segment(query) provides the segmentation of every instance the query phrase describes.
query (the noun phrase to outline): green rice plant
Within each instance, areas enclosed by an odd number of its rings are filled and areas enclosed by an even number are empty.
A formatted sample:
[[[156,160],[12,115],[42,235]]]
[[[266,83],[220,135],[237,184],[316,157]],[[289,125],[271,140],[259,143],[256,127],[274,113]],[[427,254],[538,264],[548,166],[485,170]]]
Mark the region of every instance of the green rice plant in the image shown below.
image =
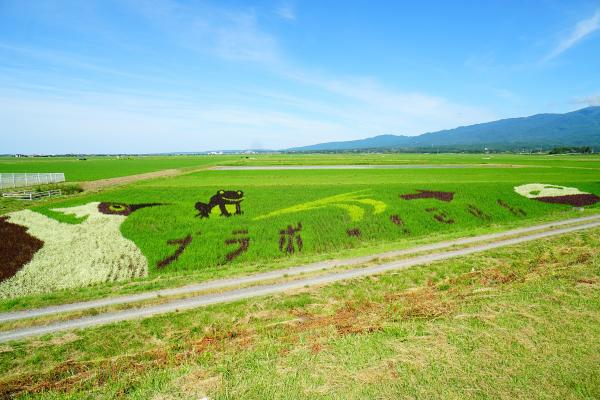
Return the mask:
[[[365,190],[340,194],[313,201],[303,203],[290,207],[274,211],[254,218],[256,220],[268,218],[275,216],[322,208],[331,206],[340,208],[347,211],[352,221],[358,221],[362,219],[364,215],[364,210],[357,205],[345,203],[359,203],[369,205],[373,207],[373,214],[379,214],[385,211],[387,206],[384,202],[368,198],[364,198],[364,194]]]
[[[235,264],[273,260],[283,257],[294,257],[300,260],[303,255],[334,252],[359,246],[369,246],[375,243],[403,241],[407,238],[406,229],[410,231],[410,238],[464,231],[467,235],[471,229],[487,226],[500,226],[515,220],[540,217],[546,214],[568,209],[569,207],[542,203],[522,197],[513,191],[513,185],[483,184],[436,184],[435,189],[456,192],[455,199],[448,204],[432,199],[405,201],[398,196],[413,190],[412,185],[397,184],[373,185],[369,192],[368,214],[363,206],[366,188],[357,185],[352,187],[304,186],[244,187],[245,197],[242,207],[244,214],[228,217],[212,216],[208,219],[197,218],[194,206],[195,201],[208,197],[223,185],[208,187],[153,188],[141,186],[93,196],[95,200],[129,203],[152,202],[164,205],[140,210],[132,215],[121,225],[121,231],[125,237],[134,241],[148,259],[150,274],[167,274],[202,269],[225,268],[235,270]],[[299,223],[303,226],[301,234],[304,245],[302,251],[291,256],[279,251],[280,230]],[[234,247],[225,243],[235,237],[233,232],[245,230],[250,241],[248,250],[234,260],[227,260],[227,255]],[[177,260],[159,271],[156,264],[173,253],[173,247],[167,242],[184,238],[189,235],[193,236],[191,242]],[[526,216],[516,216],[497,204],[498,198],[526,211]],[[456,222],[450,225],[439,223],[427,209],[436,208]],[[484,220],[472,215],[470,205],[474,205],[490,219]],[[405,223],[401,228],[390,220],[390,215],[398,215]],[[360,239],[347,236],[347,229],[360,229]]]
[[[228,156],[201,155],[197,156],[117,156],[87,157],[84,161],[74,157],[38,157],[16,158],[0,157],[0,172],[16,173],[64,172],[67,181],[78,182],[117,177],[176,168],[195,168],[224,161],[232,161],[237,159],[241,156]]]
[[[536,182],[546,182],[553,185],[575,187],[588,193],[600,193],[597,170],[569,168],[562,169],[533,167],[509,169],[480,168],[420,170],[369,170],[203,171],[185,175],[141,182],[109,191],[82,195],[56,203],[35,207],[35,211],[66,224],[78,224],[84,220],[51,210],[60,207],[76,206],[94,202],[137,204],[161,204],[139,210],[129,216],[120,227],[121,234],[136,245],[147,259],[149,279],[200,273],[205,277],[237,274],[241,266],[253,265],[256,271],[285,258],[288,263],[302,263],[312,256],[338,254],[350,249],[368,249],[386,244],[402,246],[406,241],[425,240],[497,230],[552,216],[557,218],[572,210],[570,206],[545,203],[515,193],[515,186]],[[243,214],[227,217],[214,214],[207,218],[198,218],[194,203],[208,199],[219,190],[244,190]],[[301,224],[302,248],[290,253],[280,249],[281,231]],[[401,198],[400,194],[413,193],[420,189],[455,193],[451,202],[429,198],[408,200]],[[184,238],[186,245],[172,262],[161,266],[161,261],[171,258]],[[499,201],[524,212],[517,215],[499,205]],[[455,223],[449,224],[441,222],[434,217],[439,214]],[[597,204],[586,208],[596,211],[600,208]]]

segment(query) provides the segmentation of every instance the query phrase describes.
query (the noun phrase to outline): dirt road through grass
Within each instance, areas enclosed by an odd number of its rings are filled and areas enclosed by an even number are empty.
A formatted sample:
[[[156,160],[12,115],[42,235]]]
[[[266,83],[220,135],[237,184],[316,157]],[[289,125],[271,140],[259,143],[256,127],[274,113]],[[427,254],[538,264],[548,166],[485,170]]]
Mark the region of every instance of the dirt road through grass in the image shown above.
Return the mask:
[[[182,171],[178,169],[169,169],[165,170],[119,177],[90,181],[81,183],[80,186],[86,191],[93,191],[108,187],[128,184],[143,180],[166,177],[170,177],[178,175],[182,173]]]

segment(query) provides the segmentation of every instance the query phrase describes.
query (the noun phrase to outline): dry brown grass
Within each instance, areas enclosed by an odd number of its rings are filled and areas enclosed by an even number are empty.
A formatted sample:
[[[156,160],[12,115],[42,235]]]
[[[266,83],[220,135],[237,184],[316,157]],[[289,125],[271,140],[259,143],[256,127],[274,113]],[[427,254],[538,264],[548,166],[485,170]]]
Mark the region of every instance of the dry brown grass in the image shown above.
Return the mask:
[[[394,306],[403,318],[422,318],[431,319],[440,317],[451,313],[455,308],[452,300],[448,299],[432,286],[425,287],[407,291],[399,295],[400,304]]]
[[[197,369],[184,375],[177,380],[176,386],[180,388],[181,393],[188,397],[200,399],[208,396],[208,393],[215,391],[222,385],[222,377],[219,375],[209,375],[207,371],[201,369]]]
[[[32,374],[25,374],[7,377],[0,381],[0,398],[11,398],[22,393],[37,393],[50,390],[67,392],[88,384],[96,386],[104,384],[110,379],[126,373],[134,373],[138,375],[151,368],[162,368],[169,365],[169,357],[165,348],[158,348],[131,355],[125,355],[90,361],[83,361],[67,360],[45,371],[38,371]]]
[[[381,328],[374,320],[383,308],[381,304],[369,302],[359,305],[357,305],[351,302],[347,302],[330,315],[321,315],[307,312],[303,310],[291,310],[290,313],[298,318],[290,322],[288,329],[288,334],[297,334],[302,332],[322,330],[333,327],[339,336],[343,336],[351,334],[361,334],[375,331]]]
[[[148,370],[179,366],[190,362],[198,355],[207,351],[241,350],[251,347],[253,333],[249,330],[236,330],[222,331],[213,329],[200,339],[188,340],[182,345],[158,345],[153,349],[132,354],[100,359],[91,361],[76,361],[71,359],[61,363],[45,371],[41,371],[4,377],[0,382],[0,398],[10,398],[23,393],[38,393],[51,390],[62,392],[70,392],[85,386],[96,387],[103,385],[108,381],[122,375],[127,374],[138,377]]]

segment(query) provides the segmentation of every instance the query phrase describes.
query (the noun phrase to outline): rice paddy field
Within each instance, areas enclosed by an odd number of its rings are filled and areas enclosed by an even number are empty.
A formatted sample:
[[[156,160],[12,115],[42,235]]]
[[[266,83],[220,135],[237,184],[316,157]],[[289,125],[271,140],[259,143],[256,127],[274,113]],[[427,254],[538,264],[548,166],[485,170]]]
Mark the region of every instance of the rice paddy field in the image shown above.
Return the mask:
[[[470,169],[466,170],[417,171],[411,170],[402,172],[383,170],[359,171],[206,171],[174,178],[136,184],[130,187],[52,206],[65,208],[93,201],[132,204],[154,203],[158,205],[138,210],[128,216],[120,228],[124,236],[134,241],[148,258],[151,274],[166,274],[218,268],[235,268],[236,264],[308,254],[336,252],[342,249],[378,243],[459,231],[467,233],[480,227],[495,226],[571,211],[572,206],[543,203],[521,196],[515,192],[514,187],[525,183],[540,182],[576,187],[589,193],[600,193],[600,184],[593,172],[578,174],[581,180],[566,179],[556,171],[492,170]],[[243,214],[224,217],[217,209],[205,218],[197,217],[196,202],[206,202],[220,190],[244,192],[240,207]],[[282,252],[279,247],[280,231],[301,226],[297,233],[302,239],[302,249],[295,244],[295,252]],[[192,241],[175,261],[160,269],[157,264],[177,248],[167,242],[192,236]],[[429,198],[406,200],[400,195],[416,194],[418,190],[429,190],[454,194],[451,202]],[[238,237],[249,238],[248,249],[232,260],[227,261],[227,254],[239,246],[225,244],[227,240]],[[60,214],[49,212],[49,216],[60,219]],[[51,208],[41,207],[36,211],[45,212]],[[355,230],[356,235],[348,234],[348,230]]]
[[[361,279],[269,296],[0,344],[0,398],[33,399],[202,399],[425,398],[476,399],[552,398],[591,399],[600,396],[598,361],[600,260],[598,228]],[[39,173],[53,166],[72,169],[74,180],[83,181],[170,168],[182,168],[182,174],[29,203],[21,203],[0,215],[0,311],[9,311],[138,292],[287,267],[326,259],[352,257],[600,212],[600,156],[436,155],[363,155],[278,155],[168,158],[94,161],[39,159]],[[347,165],[406,165],[400,169],[218,170],[208,166]],[[4,171],[11,172],[21,160],[5,160]],[[0,331],[18,327],[21,322],[0,324]],[[25,160],[34,173],[38,159]],[[49,318],[75,318],[71,314]]]
[[[388,165],[414,165],[469,164],[492,165],[496,164],[537,166],[565,168],[592,168],[599,169],[599,157],[594,155],[560,156],[562,155],[464,154],[382,154],[278,154],[167,156],[90,156],[83,160],[73,157],[26,157],[22,158],[0,157],[0,173],[11,173],[64,172],[68,181],[78,182],[117,177],[169,169],[180,169],[187,170],[215,165],[245,166],[260,165]]]
[[[49,173],[64,172],[67,180],[73,182],[87,181],[145,173],[168,169],[183,169],[196,168],[226,160],[227,156],[212,156],[125,156],[121,157],[113,156],[91,156],[81,160],[77,157],[37,157],[33,158],[27,157],[18,158],[0,157],[0,173]]]
[[[152,167],[212,161],[224,165],[372,164],[376,158],[383,164],[407,164],[403,169],[261,170],[202,170],[171,177],[142,181],[122,187],[35,204],[30,213],[14,215],[8,221],[18,221],[37,237],[48,235],[40,252],[53,253],[42,262],[38,253],[31,262],[37,266],[0,286],[0,307],[9,308],[22,301],[24,305],[30,304],[31,296],[77,298],[104,286],[114,288],[130,282],[160,282],[165,285],[296,265],[320,259],[348,256],[404,247],[417,243],[494,231],[541,221],[596,212],[600,207],[594,197],[600,194],[600,158],[592,156],[582,157],[456,155],[369,155],[302,155],[228,156],[220,160],[207,157],[159,158]],[[518,188],[543,183],[544,190],[574,196],[591,196],[592,201],[581,203],[542,201],[540,190],[532,190],[533,196],[518,192]],[[123,248],[136,248],[134,261],[122,261],[117,253]],[[58,263],[72,266],[58,282],[52,266]],[[98,274],[97,263],[114,264],[106,273]],[[151,159],[141,159],[137,170],[150,167]],[[125,160],[102,160],[109,169]],[[428,164],[442,167],[433,169],[409,167]],[[80,248],[81,256],[73,256],[73,246]],[[90,171],[80,166],[82,178]],[[39,168],[46,168],[47,159],[42,159]],[[55,232],[63,232],[60,240],[55,240]],[[492,165],[478,165],[482,160]]]

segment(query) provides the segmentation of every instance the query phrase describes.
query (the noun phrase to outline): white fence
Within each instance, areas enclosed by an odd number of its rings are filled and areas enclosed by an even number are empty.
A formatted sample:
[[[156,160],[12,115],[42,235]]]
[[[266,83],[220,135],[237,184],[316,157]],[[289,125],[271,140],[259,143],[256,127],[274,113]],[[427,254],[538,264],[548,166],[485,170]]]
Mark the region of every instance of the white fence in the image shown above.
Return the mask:
[[[45,197],[60,196],[62,195],[62,191],[59,189],[55,189],[57,190],[52,190],[41,192],[22,191],[18,192],[8,192],[2,193],[2,197],[15,199],[22,200],[33,200],[40,199]]]
[[[65,178],[64,173],[0,173],[0,189],[22,187],[53,183],[64,182]]]

